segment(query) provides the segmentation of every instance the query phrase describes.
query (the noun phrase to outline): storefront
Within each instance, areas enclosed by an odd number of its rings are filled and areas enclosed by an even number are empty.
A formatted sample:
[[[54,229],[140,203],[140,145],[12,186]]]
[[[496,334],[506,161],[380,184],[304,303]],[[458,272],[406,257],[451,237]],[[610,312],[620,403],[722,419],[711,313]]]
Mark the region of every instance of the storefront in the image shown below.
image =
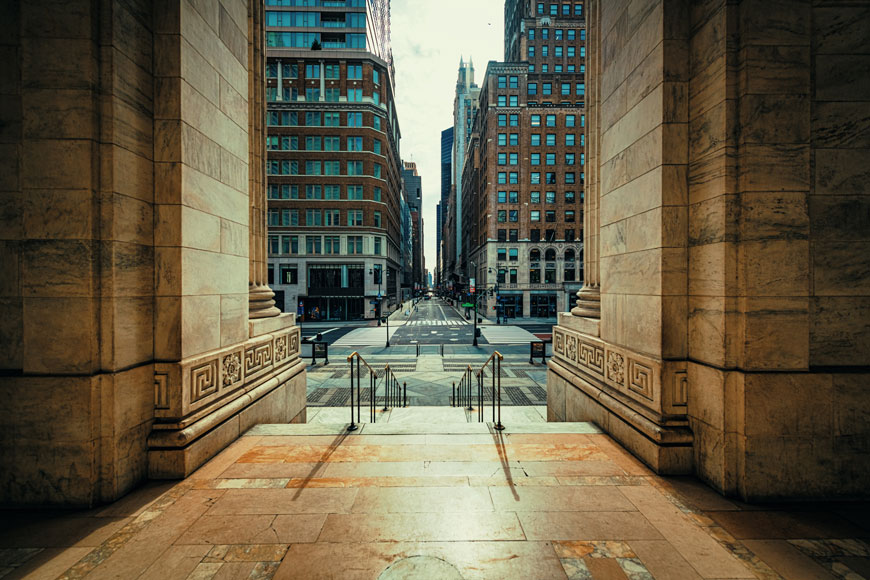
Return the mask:
[[[530,293],[530,317],[549,318],[555,318],[557,314],[557,297],[555,293],[542,293],[532,290]]]
[[[517,318],[523,316],[523,297],[522,292],[513,293],[513,292],[508,291],[500,293],[501,305],[501,315],[507,318]]]
[[[319,296],[315,297],[299,297],[297,315],[301,320],[306,322],[319,320],[328,321],[336,321],[359,320],[364,318],[365,299],[361,297]]]

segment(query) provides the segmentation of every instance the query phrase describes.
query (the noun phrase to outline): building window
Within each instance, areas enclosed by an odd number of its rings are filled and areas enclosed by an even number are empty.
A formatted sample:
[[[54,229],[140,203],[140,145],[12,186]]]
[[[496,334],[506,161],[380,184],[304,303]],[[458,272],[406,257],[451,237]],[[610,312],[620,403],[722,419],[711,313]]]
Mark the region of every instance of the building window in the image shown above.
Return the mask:
[[[556,135],[554,134],[547,134],[546,137],[546,146],[555,146],[556,144]]]
[[[352,127],[363,127],[363,116],[362,112],[352,112],[347,114],[347,126]]]
[[[516,248],[510,248],[508,251],[508,257],[509,261],[518,261],[518,249]]]
[[[552,83],[546,82],[542,84],[542,94],[545,95],[551,95],[552,93]]]
[[[316,111],[309,111],[305,113],[306,119],[306,126],[321,126],[321,113]]]
[[[510,229],[509,236],[509,241],[512,243],[516,243],[518,240],[518,230],[516,229]]]
[[[527,90],[528,95],[536,95],[537,93],[537,83],[528,83]]]
[[[519,137],[518,133],[511,133],[510,135],[509,144],[512,146],[518,146]]]
[[[321,161],[305,161],[305,175],[322,175]]]
[[[518,106],[518,96],[516,95],[510,95],[509,98],[509,106],[514,107]]]
[[[497,251],[497,260],[500,261],[506,261],[507,257],[507,253],[506,249],[502,248],[498,248]]]
[[[348,254],[363,254],[363,236],[347,236]]]
[[[363,175],[363,161],[347,161],[347,175],[355,176],[359,175]]]
[[[509,156],[509,164],[512,165],[517,165],[518,163],[518,154],[516,153],[510,153]]]
[[[305,185],[306,192],[305,198],[310,200],[317,199],[317,200],[322,199],[322,189],[320,185]]]
[[[575,201],[575,192],[573,191],[566,191],[565,194],[565,203],[574,203]]]
[[[324,171],[324,175],[340,175],[340,162],[336,160],[337,161],[324,161],[323,167]]]
[[[518,210],[509,210],[509,221],[512,222],[518,222]]]
[[[509,195],[509,203],[515,204],[518,203],[518,192],[516,191],[511,191]]]
[[[322,241],[321,236],[306,236],[306,254],[313,254],[317,255],[321,254],[321,249]]]
[[[568,127],[574,127],[575,125],[576,120],[576,116],[572,114],[568,114],[570,115],[566,115],[565,121],[565,126]]]
[[[507,161],[507,154],[505,153],[498,153],[498,158],[497,156],[498,161],[498,165],[506,165]]]
[[[551,165],[555,165],[556,162],[555,157],[555,153],[547,153],[546,156],[546,165],[551,166]]]
[[[347,151],[363,151],[363,137],[347,137]]]
[[[555,204],[556,200],[556,195],[555,191],[547,191],[545,195],[545,199],[547,204]]]
[[[340,114],[337,112],[325,112],[324,115],[324,126],[340,126]]]
[[[530,232],[530,241],[534,243],[536,243],[540,241],[540,230],[538,229],[531,229]]]
[[[498,126],[502,127],[507,126],[507,115],[505,114],[499,114],[497,118],[498,118]]]
[[[341,191],[340,186],[336,185],[325,185],[324,188],[324,199],[331,200],[341,200]]]
[[[534,166],[539,165],[540,165],[541,158],[541,154],[539,153],[532,153],[530,156],[530,164]]]
[[[563,47],[561,46],[555,46],[554,49],[554,56],[557,58],[562,58],[563,56]],[[561,30],[557,30],[557,33],[561,32]]]
[[[373,212],[374,227],[378,228],[382,227],[381,222],[381,213],[382,212],[378,211]]]
[[[281,283],[285,285],[294,285],[298,284],[298,269],[295,267],[291,267],[287,265],[280,265],[280,275]]]
[[[555,223],[556,219],[556,214],[555,210],[547,210],[545,213],[545,221],[548,223]]]
[[[540,220],[540,210],[530,210],[530,221],[535,222],[539,222]]]
[[[307,64],[306,67],[306,79],[320,79],[320,64]]]
[[[507,99],[506,95],[498,95],[497,100],[497,105],[503,107],[507,105]]]
[[[373,172],[374,177],[379,178],[383,177],[382,176],[382,167],[380,164],[377,163],[373,164],[374,174]]]
[[[506,242],[506,230],[504,229],[498,229],[497,232],[497,241],[502,243]]]
[[[541,196],[539,191],[534,191],[530,192],[530,203],[532,203],[537,204],[541,202]]]
[[[347,65],[347,78],[351,80],[362,80],[362,65]]]
[[[498,203],[506,203],[507,201],[507,192],[505,191],[498,191],[497,194],[497,199]]]
[[[348,210],[348,226],[363,226],[363,210]]]
[[[565,145],[568,146],[574,146],[575,144],[575,134],[565,134]]]
[[[556,272],[555,268],[549,267],[545,269],[545,274],[544,283],[550,284],[554,284],[556,281]]]
[[[532,60],[535,56],[535,46],[529,44],[528,49],[528,58]]]
[[[499,135],[498,133],[497,144],[500,146],[506,146],[507,144],[507,134],[501,133]]]
[[[547,172],[546,175],[546,183],[551,185],[555,185],[556,183],[556,173],[554,172]]]
[[[575,220],[575,211],[573,210],[566,210],[565,213],[565,222],[573,223]]]
[[[531,172],[530,175],[530,183],[533,184],[540,184],[541,182],[541,176],[540,172]]]
[[[565,164],[568,165],[574,165],[575,163],[575,154],[573,153],[566,153],[565,156]]]
[[[573,229],[566,229],[565,232],[565,241],[568,242],[573,242],[575,239],[575,230]]]
[[[507,220],[507,211],[505,210],[498,210],[497,215],[497,219],[498,223],[505,223]]]
[[[340,210],[336,209],[328,209],[324,210],[325,218],[325,226],[340,226]]]
[[[324,254],[340,254],[340,236],[324,236]]]
[[[320,100],[320,88],[306,88],[305,92],[306,94],[306,101],[315,102]]]
[[[379,202],[382,200],[382,191],[380,187],[374,187],[373,192],[373,200]]]
[[[568,184],[574,184],[576,175],[574,172],[568,172],[566,173],[565,174],[565,183]]]
[[[541,125],[541,115],[537,114],[533,114],[530,118],[531,126],[534,127],[540,127]]]
[[[507,86],[507,77],[505,76],[498,76],[498,81],[497,79],[498,84],[498,88],[506,88]]]
[[[498,172],[497,177],[498,184],[506,184],[507,182],[507,173],[505,172]]]
[[[514,284],[516,284],[518,280],[517,271],[517,269],[513,268],[509,270],[509,283]]]
[[[561,95],[566,96],[571,94],[571,88],[570,83],[561,83]]]
[[[321,210],[308,209],[306,212],[306,226],[322,226],[322,214]]]
[[[530,268],[529,273],[529,283],[540,283],[540,268]]]
[[[363,186],[359,185],[348,185],[347,188],[347,200],[363,200]]]
[[[532,134],[531,136],[531,140],[530,142],[531,146],[540,146],[541,144],[541,135],[539,134]]]
[[[374,254],[377,255],[382,255],[382,237],[378,236],[374,236]]]
[[[497,283],[502,284],[504,284],[506,280],[506,269],[502,268],[498,268],[497,279]]]
[[[576,95],[581,96],[585,95],[585,83],[577,83],[576,86]]]
[[[546,115],[546,126],[549,127],[555,127],[556,125],[556,115]]]
[[[515,127],[519,125],[518,121],[519,117],[518,114],[510,114],[509,118],[509,122],[510,126]]]
[[[518,172],[510,172],[509,175],[509,183],[512,184],[518,184]]]

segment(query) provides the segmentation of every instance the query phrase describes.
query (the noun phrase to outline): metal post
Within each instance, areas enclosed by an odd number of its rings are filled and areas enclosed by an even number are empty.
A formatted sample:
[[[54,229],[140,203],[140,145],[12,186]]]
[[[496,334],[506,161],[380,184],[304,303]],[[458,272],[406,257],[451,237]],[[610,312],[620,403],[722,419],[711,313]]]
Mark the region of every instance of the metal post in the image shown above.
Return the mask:
[[[452,396],[451,402],[451,406],[456,406],[456,386],[455,382],[453,382],[452,391],[453,395]]]
[[[474,314],[473,312],[474,320],[473,342],[473,346],[478,347],[477,332],[477,295],[475,292],[474,297]]]
[[[472,384],[473,372],[469,365],[467,369],[468,377],[468,397],[467,395],[468,403],[468,410],[473,412],[473,391]]]
[[[497,359],[498,371],[498,420],[494,428],[498,430],[503,430],[504,428],[500,418],[501,404],[501,361],[499,357],[496,357],[495,363]]]
[[[390,347],[389,334],[389,314],[385,317],[386,325],[386,330],[387,334],[386,341],[386,347],[388,348]]]
[[[407,407],[407,383],[403,381],[403,407]]]
[[[478,422],[483,422],[483,415],[482,392],[482,386],[483,374],[481,369],[481,373],[478,376],[478,382],[477,380],[478,386]]]
[[[354,421],[353,397],[354,377],[354,367],[353,360],[351,360],[350,363],[351,378],[350,399],[351,419],[351,423],[348,427],[348,431],[352,431],[358,429]],[[357,359],[357,376],[359,372],[359,359]]]

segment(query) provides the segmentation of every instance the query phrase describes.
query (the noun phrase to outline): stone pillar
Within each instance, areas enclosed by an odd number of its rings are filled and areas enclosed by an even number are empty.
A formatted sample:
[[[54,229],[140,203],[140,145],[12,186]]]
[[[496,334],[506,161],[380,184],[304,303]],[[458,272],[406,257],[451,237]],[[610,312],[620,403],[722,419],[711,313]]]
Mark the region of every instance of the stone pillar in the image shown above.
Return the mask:
[[[268,265],[267,196],[265,163],[266,159],[266,133],[265,30],[265,15],[263,3],[251,0],[248,4],[248,38],[247,42],[249,134],[249,195],[250,201],[249,258],[249,318],[254,319],[270,318],[282,314],[275,305],[274,294],[268,284]],[[282,89],[279,79],[278,92]]]
[[[601,53],[600,35],[595,32],[598,27],[600,9],[596,0],[586,3],[587,13],[587,65],[586,88],[587,92],[586,109],[586,181],[584,185],[584,211],[583,252],[584,274],[583,287],[577,293],[576,306],[570,310],[573,316],[593,319],[597,319],[601,316],[599,265],[599,191],[598,187],[599,127],[599,107],[598,102]],[[587,328],[596,328],[594,323],[586,324]]]
[[[592,214],[588,235],[600,234],[589,258],[594,265],[587,280],[600,284],[601,324],[593,325],[588,317],[562,314],[554,333],[554,355],[548,371],[548,416],[549,420],[592,420],[659,473],[693,472],[721,492],[750,500],[866,496],[870,467],[865,456],[870,444],[867,379],[870,365],[870,224],[866,166],[870,165],[866,75],[854,74],[869,58],[863,30],[842,23],[867,22],[867,7],[790,2],[650,0],[633,4],[590,2],[590,59],[601,55],[590,105],[589,131]]]

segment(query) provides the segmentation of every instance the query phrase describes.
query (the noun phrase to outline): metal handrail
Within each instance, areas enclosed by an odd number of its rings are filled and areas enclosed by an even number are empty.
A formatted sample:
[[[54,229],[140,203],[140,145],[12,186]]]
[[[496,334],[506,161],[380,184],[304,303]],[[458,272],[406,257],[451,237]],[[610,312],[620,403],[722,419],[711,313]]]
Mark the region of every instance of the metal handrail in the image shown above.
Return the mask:
[[[485,368],[491,363],[493,368],[492,377],[492,394],[493,418],[494,428],[498,430],[503,430],[504,426],[501,422],[501,367],[503,356],[498,351],[494,351],[476,374],[478,385],[479,411],[479,422],[483,421],[482,415],[483,411],[482,395],[484,375]],[[496,414],[496,406],[497,408],[497,417]]]
[[[360,362],[368,368],[369,372],[369,382],[370,402],[369,406],[370,414],[370,420],[373,424],[376,420],[375,403],[375,396],[377,380],[377,373],[363,358],[356,350],[346,358],[350,366],[350,399],[351,421],[347,431],[355,431],[358,427],[354,420],[354,382],[356,382],[357,396],[357,414],[356,421],[361,423],[361,395],[362,395]],[[356,369],[354,369],[353,359],[356,358]]]

